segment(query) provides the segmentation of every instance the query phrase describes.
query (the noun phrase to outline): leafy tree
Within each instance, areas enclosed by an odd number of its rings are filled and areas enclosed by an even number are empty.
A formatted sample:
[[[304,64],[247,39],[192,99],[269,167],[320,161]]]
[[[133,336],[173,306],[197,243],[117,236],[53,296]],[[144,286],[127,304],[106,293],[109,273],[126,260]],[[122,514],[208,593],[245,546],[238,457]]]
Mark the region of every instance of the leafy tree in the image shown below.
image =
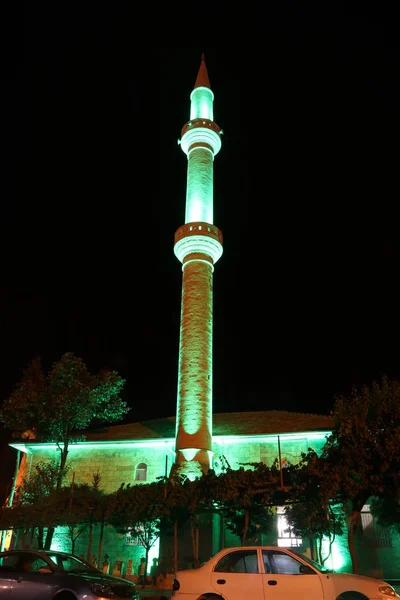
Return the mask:
[[[349,397],[341,396],[336,398],[333,414],[335,422],[333,433],[328,439],[321,456],[320,467],[326,493],[334,504],[340,503],[345,509],[347,515],[348,543],[354,572],[358,574],[358,559],[355,551],[354,536],[362,508],[371,497],[394,497],[399,489],[400,455],[400,382],[383,377],[381,382],[373,382],[371,386],[363,386],[360,390],[354,389]]]
[[[165,536],[170,535],[172,529],[173,535],[173,570],[175,573],[178,569],[178,536],[180,527],[190,519],[190,511],[188,505],[188,494],[190,497],[190,480],[184,476],[173,472],[172,477],[163,477],[159,479],[158,485],[162,492],[165,509],[164,515],[160,523],[161,531]],[[160,557],[159,562],[160,570],[163,566],[166,572],[167,565],[162,544],[160,546]]]
[[[371,513],[377,520],[378,524],[384,527],[393,527],[400,534],[400,491],[399,496],[385,497],[376,497],[372,499],[370,505]]]
[[[227,528],[240,538],[244,547],[247,537],[254,539],[258,538],[259,532],[271,525],[271,508],[276,489],[279,485],[279,471],[275,465],[269,467],[263,463],[248,463],[235,470],[228,467],[222,474],[215,478],[214,485],[208,487],[212,492],[216,506],[223,515]]]
[[[22,381],[17,385],[10,397],[5,400],[0,411],[0,420],[4,423],[6,428],[11,429],[16,437],[20,436],[29,429],[34,431],[37,440],[55,443],[60,453],[60,472],[55,484],[56,489],[61,488],[63,472],[66,464],[70,444],[85,439],[84,431],[95,421],[111,423],[122,419],[130,409],[120,396],[125,382],[115,371],[100,371],[96,376],[89,372],[83,360],[70,353],[65,353],[46,375],[42,368],[40,358],[34,359],[23,373]],[[50,549],[54,529],[49,528],[44,548]]]
[[[324,469],[323,460],[311,449],[307,454],[303,453],[301,459],[298,464],[290,466],[292,486],[287,500],[288,504],[285,508],[285,515],[289,526],[296,537],[309,538],[312,557],[316,559],[323,565],[332,553],[332,547],[336,537],[344,533],[344,514],[341,506],[332,504],[330,495],[332,488],[332,483],[330,479],[331,473],[329,469]],[[328,551],[323,555],[323,542],[326,538],[328,542]],[[316,546],[317,557],[315,557],[315,551],[314,546]]]
[[[162,521],[166,511],[165,497],[161,486],[156,483],[132,485],[122,484],[114,495],[112,516],[110,516],[110,523],[119,533],[128,533],[132,536],[137,538],[145,550],[145,556],[146,572],[147,574],[148,555],[150,549],[160,536],[162,525]]]
[[[60,467],[59,461],[53,460],[48,462],[41,461],[36,464],[33,471],[28,479],[23,479],[21,484],[16,491],[15,503],[19,510],[19,521],[24,523],[24,532],[28,527],[32,530],[31,541],[31,545],[36,527],[37,529],[38,548],[44,548],[44,528],[52,525],[57,517],[58,511],[56,507],[52,504],[51,495],[55,488],[58,479],[65,476],[69,470],[68,466]]]
[[[76,524],[68,524],[67,526],[68,532],[68,536],[71,542],[71,554],[75,555],[75,545],[77,540],[86,530],[86,524],[74,525]]]

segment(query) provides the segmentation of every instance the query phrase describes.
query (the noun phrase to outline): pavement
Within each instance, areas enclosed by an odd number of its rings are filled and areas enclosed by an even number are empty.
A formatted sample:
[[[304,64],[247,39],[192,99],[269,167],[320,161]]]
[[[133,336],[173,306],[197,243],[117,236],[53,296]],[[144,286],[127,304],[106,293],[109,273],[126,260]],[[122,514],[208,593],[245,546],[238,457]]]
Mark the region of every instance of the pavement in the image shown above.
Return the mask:
[[[142,588],[139,586],[137,586],[137,590],[139,593],[141,598],[143,598],[146,600],[165,600],[171,597],[172,593],[172,589],[166,589],[150,588],[148,587]]]

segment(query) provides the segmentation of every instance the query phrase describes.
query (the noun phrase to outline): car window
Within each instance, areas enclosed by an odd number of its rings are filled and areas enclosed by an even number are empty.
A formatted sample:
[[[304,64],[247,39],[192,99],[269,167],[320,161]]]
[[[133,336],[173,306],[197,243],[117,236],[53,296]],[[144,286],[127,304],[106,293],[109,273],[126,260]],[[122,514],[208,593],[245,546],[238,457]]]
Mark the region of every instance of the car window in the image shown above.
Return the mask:
[[[19,558],[16,570],[19,572],[39,572],[40,567],[44,567],[48,568],[48,563],[42,558],[34,554],[27,553],[19,554]]]
[[[300,555],[297,551],[292,548],[291,550],[293,553],[301,556],[302,560],[306,561],[309,564],[315,569],[324,573],[330,573],[333,571],[327,568],[316,561],[307,556],[303,554]]]
[[[18,555],[14,554],[13,555],[1,556],[0,557],[0,567],[2,571],[15,571],[18,561]]]
[[[262,552],[265,571],[267,573],[279,574],[294,575],[300,575],[303,564],[295,558],[283,552],[267,550],[263,550]]]
[[[72,556],[65,555],[54,553],[55,554],[49,553],[48,555],[51,560],[56,563],[59,568],[67,572],[75,572],[93,570],[98,571],[90,565]]]
[[[242,551],[238,551],[232,552],[224,556],[217,564],[214,571],[217,572],[251,573],[258,573],[258,569],[257,550],[244,550]]]

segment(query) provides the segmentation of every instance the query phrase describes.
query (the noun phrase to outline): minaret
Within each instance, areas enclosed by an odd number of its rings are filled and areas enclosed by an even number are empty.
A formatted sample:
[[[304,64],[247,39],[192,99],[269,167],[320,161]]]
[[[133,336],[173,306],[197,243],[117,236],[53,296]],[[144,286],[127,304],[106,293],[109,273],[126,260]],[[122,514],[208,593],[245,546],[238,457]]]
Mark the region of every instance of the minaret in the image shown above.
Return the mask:
[[[203,53],[195,85],[190,97],[190,120],[182,127],[180,144],[188,159],[185,222],[176,232],[174,250],[176,256],[182,263],[182,286],[176,423],[176,464],[178,473],[184,474],[193,479],[209,469],[212,455],[212,378],[213,276],[214,265],[222,254],[222,233],[213,223],[213,161],[221,146],[221,129],[213,120],[213,96]]]

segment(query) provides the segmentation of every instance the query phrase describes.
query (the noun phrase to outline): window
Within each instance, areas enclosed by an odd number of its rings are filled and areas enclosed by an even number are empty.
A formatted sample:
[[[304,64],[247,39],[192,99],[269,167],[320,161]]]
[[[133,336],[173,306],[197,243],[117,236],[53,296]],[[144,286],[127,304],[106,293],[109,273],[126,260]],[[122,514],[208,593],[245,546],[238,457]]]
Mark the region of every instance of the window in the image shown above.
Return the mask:
[[[127,546],[140,546],[143,544],[142,543],[141,539],[137,536],[133,536],[129,533],[128,532],[125,536],[125,541]]]
[[[277,518],[278,540],[278,546],[283,547],[297,547],[302,545],[302,538],[295,538],[293,535],[292,530],[287,521],[285,514],[285,507],[277,507]]]
[[[370,511],[370,505],[367,504],[363,506],[361,513],[361,519],[363,542],[367,547],[372,548],[392,547],[392,541],[390,535],[389,529],[379,525],[373,517]]]
[[[215,572],[249,573],[258,573],[258,567],[257,550],[244,550],[240,551],[232,552],[224,556],[218,563],[215,568]]]
[[[147,477],[147,466],[145,463],[141,463],[136,467],[135,480],[138,481],[146,481]]]
[[[266,573],[289,575],[298,575],[302,574],[302,570],[303,564],[293,557],[284,552],[267,550],[263,550],[262,553],[265,570]]]

